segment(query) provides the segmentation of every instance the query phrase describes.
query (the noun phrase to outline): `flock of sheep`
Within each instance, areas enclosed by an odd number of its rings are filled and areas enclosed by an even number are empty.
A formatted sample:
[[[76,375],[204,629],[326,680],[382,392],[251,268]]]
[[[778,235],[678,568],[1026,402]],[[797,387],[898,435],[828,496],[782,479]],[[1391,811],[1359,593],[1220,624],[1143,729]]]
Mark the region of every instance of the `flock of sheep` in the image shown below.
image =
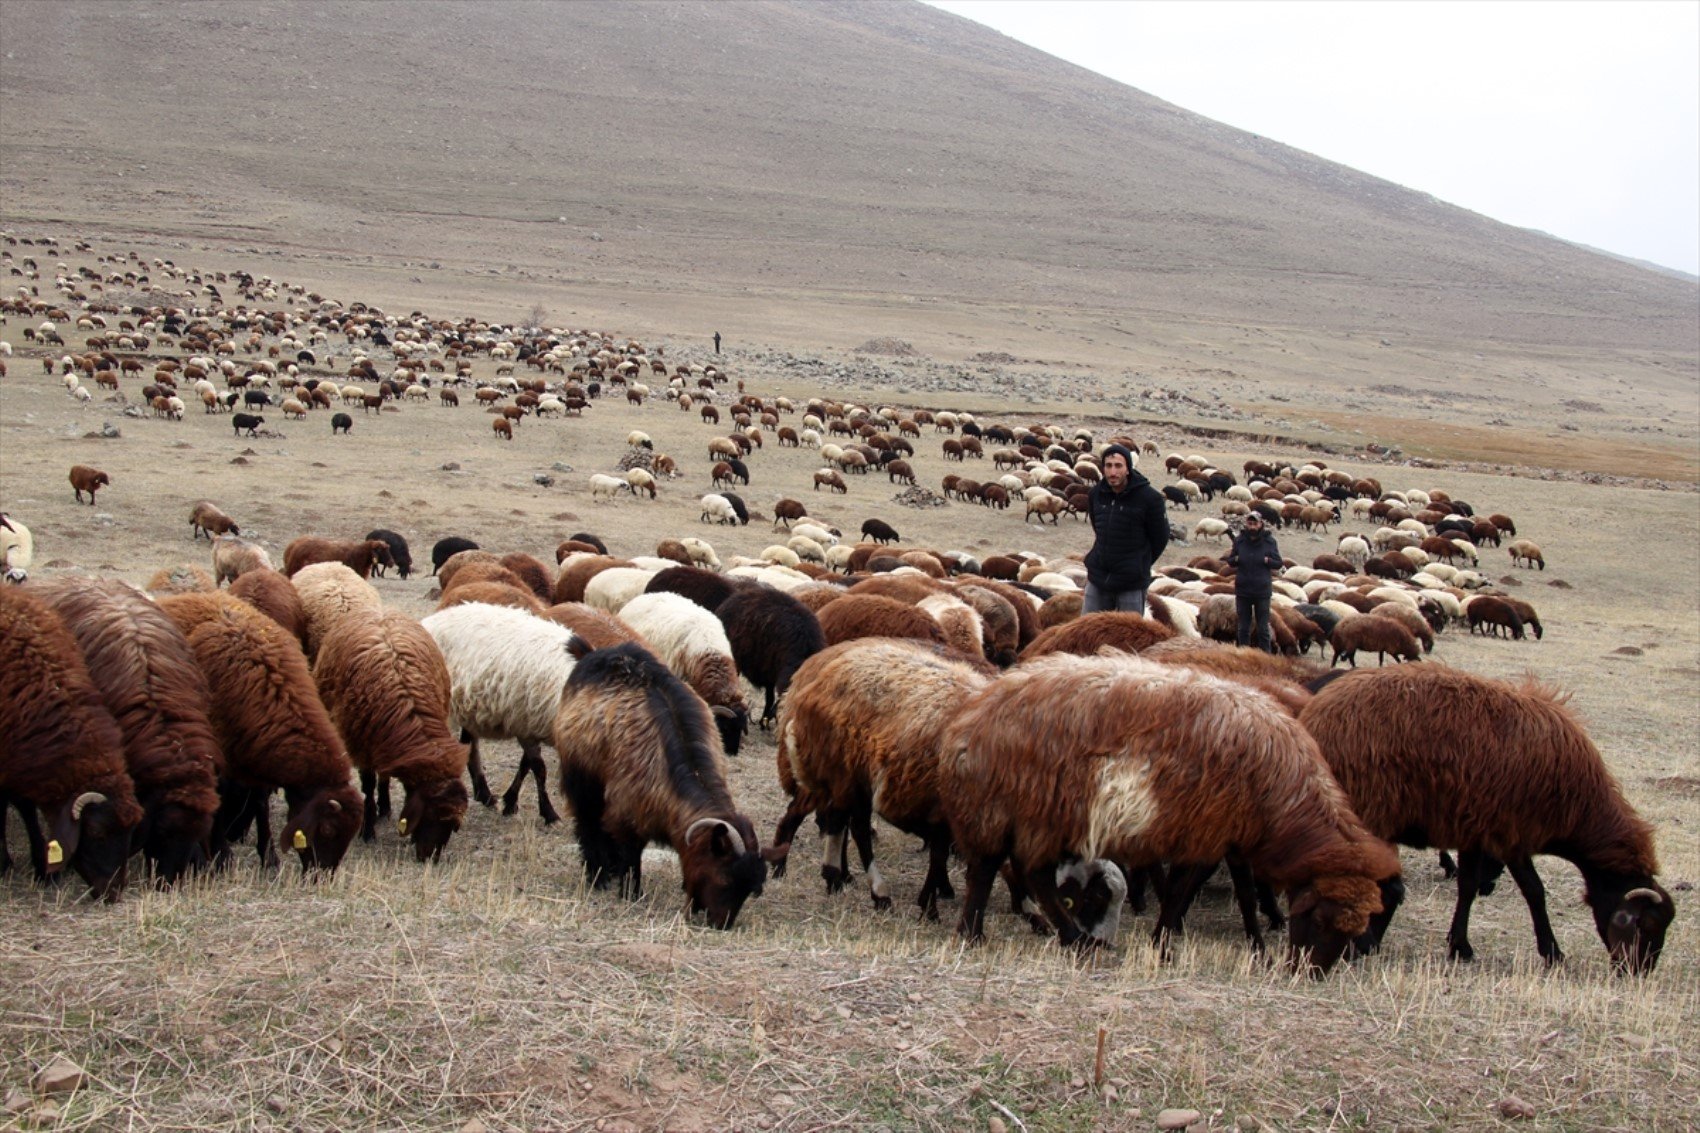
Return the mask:
[[[292,849],[305,869],[335,870],[358,832],[372,839],[395,780],[405,795],[395,824],[421,861],[441,856],[473,800],[492,805],[478,741],[517,740],[522,761],[502,803],[511,815],[529,776],[545,823],[557,821],[541,747],[552,746],[589,880],[638,894],[644,845],[673,848],[691,908],[724,929],[785,865],[801,823],[818,819],[828,888],[846,884],[853,839],[876,906],[892,900],[873,854],[872,815],[925,840],[932,862],[916,904],[930,917],[949,895],[952,850],[967,868],[958,932],[976,940],[1000,869],[1018,909],[1069,945],[1113,943],[1122,902],[1157,888],[1159,942],[1175,932],[1208,871],[1227,861],[1253,943],[1262,944],[1258,912],[1288,927],[1293,963],[1319,970],[1377,945],[1403,894],[1394,842],[1460,851],[1450,954],[1467,959],[1473,897],[1507,869],[1529,902],[1542,957],[1559,957],[1531,858],[1556,853],[1580,867],[1602,940],[1619,969],[1651,969],[1673,915],[1651,839],[1559,695],[1423,663],[1344,675],[1307,655],[1320,642],[1354,667],[1359,652],[1418,662],[1447,628],[1541,635],[1535,609],[1493,588],[1474,564],[1516,524],[1437,491],[1395,491],[1317,464],[1247,461],[1241,477],[1177,453],[1164,491],[1178,511],[1215,503],[1221,514],[1194,523],[1192,542],[1228,536],[1254,510],[1276,528],[1371,520],[1379,525],[1276,581],[1276,656],[1219,644],[1234,632],[1231,571],[1207,554],[1158,571],[1148,616],[1081,613],[1079,561],[905,547],[892,525],[871,517],[854,543],[791,496],[774,502],[771,522],[788,536],[756,557],[722,556],[700,535],[662,538],[651,555],[613,556],[591,532],[568,538],[549,562],[448,537],[432,549],[440,608],[422,620],[385,607],[369,575],[413,570],[406,539],[385,529],[353,541],[303,535],[284,549],[282,569],[210,500],[194,505],[190,534],[211,539],[214,570],[162,571],[146,589],[70,576],[29,580],[30,536],[14,518],[0,523],[7,587],[0,587],[0,795],[23,819],[38,876],[75,869],[100,896],[118,897],[134,850],[161,883],[227,859],[252,829],[263,860]],[[208,412],[270,404],[272,382],[298,407],[420,397],[435,381],[444,407],[479,355],[510,371],[475,389],[502,437],[533,416],[581,414],[614,389],[643,403],[645,374],[711,428],[724,407],[734,427],[708,443],[713,485],[746,486],[763,443],[819,450],[815,490],[885,471],[891,484],[915,484],[915,444],[929,425],[964,468],[994,443],[992,479],[945,476],[944,496],[996,510],[1024,500],[1027,520],[1079,515],[1107,440],[1051,426],[983,425],[966,413],[726,394],[723,372],[680,366],[614,337],[389,316],[241,274],[220,278],[137,261],[61,274],[59,301],[9,297],[4,310],[44,319],[28,337],[58,347],[72,318],[91,338],[83,355],[46,353],[46,367],[111,389],[156,354],[145,404],[169,417],[178,380],[227,383],[201,399]],[[745,683],[765,695],[758,725],[774,728],[787,810],[767,846],[731,795],[725,768],[749,729]],[[620,470],[591,476],[591,499],[659,493],[679,464],[633,432]],[[150,270],[210,300],[205,308],[130,308],[102,302],[100,288],[145,287]],[[309,377],[335,335],[360,350],[349,365],[379,392]],[[703,522],[745,526],[754,515],[736,491],[701,496]],[[77,500],[111,478],[82,464],[70,472]],[[1517,538],[1510,559],[1544,567],[1539,547]],[[285,821],[273,837],[270,799],[282,791]],[[380,377],[375,347],[394,357],[395,371]],[[221,284],[256,306],[224,306]]]

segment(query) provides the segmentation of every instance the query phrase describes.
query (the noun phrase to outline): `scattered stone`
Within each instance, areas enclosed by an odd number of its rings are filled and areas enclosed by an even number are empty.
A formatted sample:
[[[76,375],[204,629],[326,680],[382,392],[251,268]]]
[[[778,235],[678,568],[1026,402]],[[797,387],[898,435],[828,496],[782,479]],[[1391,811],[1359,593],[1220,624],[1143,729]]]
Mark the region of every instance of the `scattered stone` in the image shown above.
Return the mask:
[[[918,357],[919,353],[911,344],[903,340],[889,337],[875,337],[852,349],[854,353],[887,355],[897,357]]]
[[[776,1093],[770,1097],[768,1104],[771,1109],[782,1112],[790,1108],[793,1104],[793,1100],[789,1095],[782,1093]]]
[[[532,478],[533,482],[544,487],[551,487],[555,483],[554,478],[546,473],[536,473]]]
[[[267,1110],[274,1114],[281,1115],[285,1113],[287,1109],[287,1101],[280,1095],[274,1094],[269,1096],[264,1100],[264,1105]]]
[[[1235,1122],[1236,1127],[1244,1133],[1255,1133],[1263,1127],[1263,1123],[1255,1117],[1248,1114],[1243,1114],[1236,1117]]]
[[[73,1092],[84,1084],[85,1074],[82,1068],[60,1054],[38,1071],[32,1080],[32,1089],[36,1094],[47,1095]]]
[[[929,489],[917,486],[907,489],[893,496],[893,501],[901,506],[917,508],[935,508],[948,506],[948,501]]]
[[[1156,1121],[1157,1128],[1161,1130],[1184,1130],[1190,1125],[1202,1119],[1202,1114],[1198,1110],[1168,1108],[1160,1111],[1157,1116]]]
[[[1640,656],[1644,655],[1644,650],[1639,647],[1631,645],[1625,645],[1616,648],[1612,652],[1613,655],[1629,656]]]
[[[238,456],[229,461],[232,465],[247,465],[250,463],[246,457]]]
[[[144,414],[140,407],[134,406],[130,406],[122,410],[122,415],[132,418],[141,418]]]
[[[440,470],[453,472],[461,470],[461,466],[458,462],[452,461],[443,463],[440,467]]]
[[[32,1096],[22,1090],[14,1088],[7,1094],[2,1107],[7,1113],[20,1114],[29,1109],[33,1102]]]
[[[1562,579],[1554,579],[1548,582],[1548,586],[1552,588],[1564,590],[1569,590],[1573,589],[1573,585]]]
[[[1616,1035],[1617,1040],[1625,1045],[1638,1050],[1649,1050],[1654,1044],[1654,1040],[1646,1036],[1626,1032]]]
[[[1496,1110],[1502,1117],[1515,1120],[1526,1119],[1532,1119],[1536,1114],[1535,1108],[1529,1103],[1515,1095],[1510,1095],[1496,1103]]]
[[[574,471],[572,467],[566,463],[557,461],[551,465],[551,470],[557,472],[566,473],[570,473]]]

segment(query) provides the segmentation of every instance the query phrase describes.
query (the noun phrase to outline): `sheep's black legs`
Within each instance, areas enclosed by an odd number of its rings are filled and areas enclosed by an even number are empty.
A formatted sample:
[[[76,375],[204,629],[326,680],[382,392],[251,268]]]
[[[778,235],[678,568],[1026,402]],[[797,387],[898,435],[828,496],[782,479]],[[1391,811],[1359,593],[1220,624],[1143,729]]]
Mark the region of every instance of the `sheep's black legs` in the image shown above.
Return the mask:
[[[864,873],[868,876],[871,896],[876,909],[888,909],[891,904],[888,888],[874,861],[871,800],[861,800],[851,812],[849,824],[850,833],[855,842]]]
[[[773,847],[787,847],[787,855],[772,862],[771,869],[772,876],[776,878],[783,877],[786,872],[790,845],[802,823],[811,812],[810,808],[799,800],[794,799],[777,826],[773,840]]]
[[[1482,867],[1482,854],[1478,851],[1462,851],[1459,856],[1457,904],[1448,934],[1449,956],[1455,960],[1470,961],[1474,959],[1474,951],[1468,940],[1468,925],[1471,907],[1477,894]]]
[[[549,797],[546,785],[547,767],[540,753],[540,742],[522,742],[522,754],[520,763],[514,779],[503,795],[502,813],[507,816],[516,813],[521,789],[528,772],[534,778],[539,795],[539,813],[546,825],[552,825],[560,819]]]
[[[1368,955],[1378,950],[1385,933],[1397,909],[1403,900],[1405,892],[1402,880],[1397,877],[1380,882],[1382,910],[1372,915],[1365,932],[1353,941],[1348,954],[1349,959]]]
[[[1255,952],[1262,953],[1265,949],[1258,908],[1261,897],[1259,886],[1254,880],[1250,867],[1237,855],[1230,853],[1225,860],[1232,879],[1234,895],[1241,914],[1243,929]]]
[[[957,932],[968,942],[978,942],[984,940],[984,920],[991,889],[997,877],[1005,855],[999,854],[980,859],[969,859],[966,865],[965,894]]]
[[[941,897],[948,898],[955,895],[948,874],[948,861],[950,845],[948,830],[931,832],[925,838],[929,857],[928,870],[916,902],[926,919],[936,921],[939,917],[937,902]]]
[[[468,771],[472,782],[474,800],[485,806],[493,806],[495,801],[483,769],[479,741],[463,728],[460,741],[469,745]]]
[[[823,841],[821,874],[829,893],[839,892],[847,883],[849,878],[847,832],[850,817],[842,810],[824,808],[817,812],[817,822]]]
[[[361,769],[359,776],[363,798],[363,820],[361,832],[362,841],[374,841],[378,807],[376,800],[377,778],[373,772]]]
[[[1557,963],[1563,958],[1548,916],[1543,885],[1530,859],[1525,857],[1505,863],[1527,902],[1531,914],[1539,954],[1549,965]]]

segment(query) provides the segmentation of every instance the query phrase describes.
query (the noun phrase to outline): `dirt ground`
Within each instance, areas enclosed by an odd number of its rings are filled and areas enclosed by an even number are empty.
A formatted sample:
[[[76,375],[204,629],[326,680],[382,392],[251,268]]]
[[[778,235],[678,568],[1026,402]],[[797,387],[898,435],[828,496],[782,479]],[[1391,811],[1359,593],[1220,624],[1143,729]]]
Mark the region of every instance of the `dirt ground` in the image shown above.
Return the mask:
[[[1545,550],[1546,570],[1513,569],[1504,551],[1484,550],[1485,572],[1539,608],[1545,639],[1513,642],[1446,632],[1433,659],[1489,675],[1533,673],[1568,690],[1631,800],[1656,826],[1663,878],[1679,909],[1659,971],[1642,981],[1611,978],[1571,867],[1543,859],[1565,964],[1540,970],[1523,904],[1509,885],[1477,905],[1474,966],[1443,962],[1451,893],[1428,853],[1404,854],[1410,896],[1381,955],[1313,984],[1261,969],[1243,948],[1224,890],[1209,890],[1176,962],[1160,966],[1145,942],[1149,918],[1133,918],[1116,954],[1083,964],[999,913],[984,949],[960,949],[949,925],[917,923],[904,906],[925,866],[911,840],[885,830],[881,849],[899,911],[875,914],[861,886],[829,897],[814,874],[812,834],[729,934],[684,920],[674,864],[657,853],[645,899],[629,905],[583,887],[568,828],[542,828],[527,793],[516,818],[476,809],[438,867],[418,867],[392,831],[354,849],[336,879],[313,884],[253,869],[95,908],[12,875],[0,887],[0,1092],[26,1088],[33,1069],[61,1053],[89,1072],[84,1090],[5,1121],[67,1129],[679,1129],[1149,1129],[1163,1107],[1193,1108],[1210,1128],[1438,1128],[1499,1126],[1527,1104],[1534,1128],[1692,1128],[1700,1109],[1700,967],[1691,888],[1700,875],[1700,419],[1685,415],[1683,387],[1647,395],[1662,433],[1560,431],[1589,413],[1531,401],[1506,411],[1527,423],[1445,433],[1446,412],[1388,399],[1378,415],[1303,400],[1296,382],[1276,402],[1220,377],[1241,435],[1309,436],[1340,449],[1374,434],[1427,461],[1506,467],[1503,473],[1322,457],[1394,488],[1443,489],[1484,511],[1506,511]],[[545,558],[572,531],[596,531],[616,554],[646,554],[665,535],[710,538],[723,560],[779,542],[766,523],[711,529],[698,522],[712,428],[664,401],[637,408],[604,398],[580,419],[525,421],[502,443],[480,410],[419,403],[356,416],[352,435],[332,437],[325,412],[292,422],[271,410],[261,438],[234,437],[229,416],[131,417],[108,395],[79,406],[43,368],[16,315],[0,331],[15,349],[0,387],[0,504],[35,533],[35,575],[82,573],[145,581],[158,568],[211,561],[186,528],[192,502],[212,498],[274,555],[301,533],[350,538],[382,525],[407,536],[417,563],[447,534]],[[970,316],[920,323],[797,299],[773,302],[774,322],[796,324],[770,342],[730,336],[722,364],[753,393],[974,410],[981,420],[1118,430],[1237,469],[1245,458],[1314,454],[1195,435],[1196,415],[1128,422],[1117,414],[1129,377],[1084,346],[1070,366],[1077,400],[1025,400],[1018,363],[1008,392],[858,387],[854,344],[891,333],[950,358],[985,349],[1036,357]],[[872,516],[896,526],[906,546],[1071,556],[1090,545],[1083,523],[1041,527],[972,505],[909,510],[883,476],[854,477],[842,498],[809,490],[818,457],[770,441],[750,459],[753,510],[790,495],[849,534]],[[454,317],[470,309],[523,311],[524,291],[469,281],[462,294],[370,274],[335,280],[337,295]],[[705,361],[724,295],[676,306],[676,336],[655,302],[627,327],[606,309],[593,325],[636,334],[675,361]],[[613,470],[636,427],[685,471],[657,499],[591,502],[588,475]],[[755,735],[734,766],[733,790],[765,837],[783,809],[769,736]],[[385,604],[418,617],[434,609],[429,578],[377,580]],[[112,477],[93,508],[73,502],[67,468],[94,464]],[[914,464],[924,487],[956,469],[925,432]],[[1283,551],[1301,563],[1333,547],[1335,534],[1279,534]],[[849,377],[805,378],[775,352],[807,350]],[[176,251],[179,266],[236,267]],[[517,750],[495,744],[492,765],[511,768]],[[1165,563],[1212,549],[1172,546]],[[245,265],[292,280],[272,262]]]

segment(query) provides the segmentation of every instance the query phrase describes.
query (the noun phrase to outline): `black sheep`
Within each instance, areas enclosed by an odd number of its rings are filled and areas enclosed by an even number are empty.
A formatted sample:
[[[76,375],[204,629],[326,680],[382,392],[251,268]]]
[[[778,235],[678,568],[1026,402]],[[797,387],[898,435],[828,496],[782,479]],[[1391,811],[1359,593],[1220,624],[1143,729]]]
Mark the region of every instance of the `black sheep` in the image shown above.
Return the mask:
[[[257,437],[257,430],[264,422],[263,416],[244,413],[236,413],[232,418],[234,432],[239,435],[245,430],[250,437]]]
[[[367,541],[376,540],[384,542],[390,548],[391,556],[400,578],[407,579],[412,571],[410,550],[405,538],[398,533],[385,529],[374,529],[364,537]],[[384,564],[375,562],[374,570],[381,578],[384,573]]]
[[[468,538],[451,536],[441,539],[434,545],[432,553],[433,575],[454,555],[463,551],[480,549],[478,544]]]
[[[713,613],[738,588],[738,584],[718,573],[693,566],[682,565],[665,569],[657,573],[646,586],[645,593],[678,593]]]
[[[339,412],[332,416],[333,435],[339,433],[350,434],[353,422],[349,414]]]
[[[735,662],[741,674],[766,694],[760,725],[765,729],[775,720],[779,698],[783,696],[798,668],[826,644],[818,619],[810,609],[789,594],[764,586],[742,587],[721,602],[714,611],[725,627]]]
[[[575,541],[584,543],[596,548],[597,553],[604,555],[609,553],[603,540],[594,534],[582,532],[569,535],[569,541]]]
[[[749,513],[746,505],[739,495],[729,492],[720,493],[732,506],[740,525],[747,525],[749,521]]]
[[[864,538],[882,544],[900,542],[900,537],[897,531],[882,520],[871,518],[864,522],[861,528],[861,533]]]

